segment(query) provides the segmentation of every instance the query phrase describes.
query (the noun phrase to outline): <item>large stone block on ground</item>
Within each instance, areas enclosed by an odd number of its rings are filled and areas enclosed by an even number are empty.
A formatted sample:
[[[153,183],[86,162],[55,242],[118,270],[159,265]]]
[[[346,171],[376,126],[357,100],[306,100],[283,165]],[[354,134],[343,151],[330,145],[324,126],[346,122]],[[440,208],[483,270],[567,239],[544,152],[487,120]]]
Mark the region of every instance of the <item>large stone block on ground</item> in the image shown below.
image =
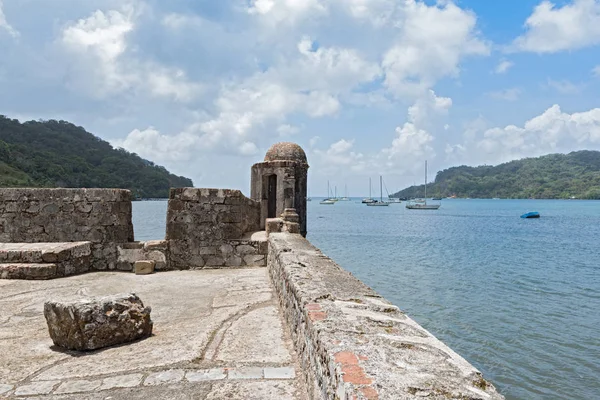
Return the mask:
[[[134,268],[136,276],[137,275],[145,275],[154,273],[155,266],[156,262],[153,260],[139,260],[134,263]]]
[[[92,350],[133,341],[150,336],[152,332],[153,324],[150,317],[151,308],[144,305],[137,295],[132,294],[121,294],[99,298],[94,298],[67,302],[49,301],[44,304],[44,315],[46,319],[50,335],[55,345],[68,349],[81,351]]]

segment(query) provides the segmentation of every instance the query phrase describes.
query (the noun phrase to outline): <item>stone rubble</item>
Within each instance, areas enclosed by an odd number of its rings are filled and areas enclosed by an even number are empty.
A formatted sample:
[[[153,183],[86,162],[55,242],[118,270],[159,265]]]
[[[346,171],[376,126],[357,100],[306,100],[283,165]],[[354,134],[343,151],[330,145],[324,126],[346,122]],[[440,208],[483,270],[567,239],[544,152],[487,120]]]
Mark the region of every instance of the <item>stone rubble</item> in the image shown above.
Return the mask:
[[[55,345],[66,349],[82,351],[93,350],[137,340],[151,335],[153,324],[150,318],[151,307],[145,307],[139,297],[132,293],[69,302],[47,301],[44,305],[44,315],[46,319],[50,336]]]

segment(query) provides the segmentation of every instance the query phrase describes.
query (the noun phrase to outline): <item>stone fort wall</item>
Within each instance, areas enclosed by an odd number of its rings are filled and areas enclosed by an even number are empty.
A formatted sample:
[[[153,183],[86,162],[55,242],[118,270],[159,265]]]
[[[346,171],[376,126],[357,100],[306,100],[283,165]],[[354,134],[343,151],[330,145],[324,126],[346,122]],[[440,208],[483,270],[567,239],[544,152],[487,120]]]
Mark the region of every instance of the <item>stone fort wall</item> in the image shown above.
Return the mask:
[[[131,193],[127,190],[115,189],[55,189],[8,188],[0,190],[0,242],[11,243],[65,242],[88,241],[92,242],[92,269],[114,269],[117,261],[117,243],[132,242],[134,238],[132,219]]]
[[[177,188],[171,189],[167,215],[167,226],[166,239],[169,243],[170,262],[173,269],[187,269],[192,268],[256,265],[266,265],[266,239],[260,240],[250,234],[260,230],[260,204],[244,196],[239,190],[215,189]]]
[[[139,242],[134,241],[131,195],[128,190],[110,189],[0,189],[0,243],[38,243],[91,241],[92,254],[90,269],[132,271],[135,260],[155,260],[157,270],[233,267],[266,265],[266,236],[253,233],[260,230],[260,203],[245,197],[239,190],[182,188],[171,190],[167,215],[166,240]]]
[[[269,234],[268,269],[301,364],[301,368],[311,399],[416,399],[420,398],[451,399],[476,399],[499,400],[504,399],[477,369],[396,307],[330,259],[300,235],[281,232]]]

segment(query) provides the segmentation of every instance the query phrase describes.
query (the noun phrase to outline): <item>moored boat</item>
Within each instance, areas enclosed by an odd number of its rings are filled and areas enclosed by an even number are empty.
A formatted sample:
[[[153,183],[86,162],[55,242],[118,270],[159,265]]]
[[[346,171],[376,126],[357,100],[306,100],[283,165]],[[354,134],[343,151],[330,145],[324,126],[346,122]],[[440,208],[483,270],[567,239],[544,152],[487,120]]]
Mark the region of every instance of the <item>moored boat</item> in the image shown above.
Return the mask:
[[[436,210],[440,208],[440,204],[427,204],[427,161],[425,161],[425,180],[424,191],[425,197],[421,200],[415,200],[406,204],[406,208],[416,210],[414,209],[421,210]]]
[[[521,214],[521,218],[540,218],[540,216],[539,212],[529,212],[522,215]]]

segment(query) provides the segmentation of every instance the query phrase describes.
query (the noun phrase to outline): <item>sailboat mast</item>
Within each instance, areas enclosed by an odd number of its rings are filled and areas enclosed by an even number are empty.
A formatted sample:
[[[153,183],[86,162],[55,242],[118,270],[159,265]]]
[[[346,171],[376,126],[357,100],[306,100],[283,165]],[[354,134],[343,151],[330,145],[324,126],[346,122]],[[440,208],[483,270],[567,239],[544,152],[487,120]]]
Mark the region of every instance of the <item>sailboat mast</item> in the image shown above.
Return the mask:
[[[382,203],[382,176],[380,176],[380,200]]]
[[[427,159],[425,162],[425,201],[426,203],[427,195]]]
[[[372,186],[371,182],[371,178],[369,178],[369,198],[370,200],[372,196],[371,191],[371,186]]]

